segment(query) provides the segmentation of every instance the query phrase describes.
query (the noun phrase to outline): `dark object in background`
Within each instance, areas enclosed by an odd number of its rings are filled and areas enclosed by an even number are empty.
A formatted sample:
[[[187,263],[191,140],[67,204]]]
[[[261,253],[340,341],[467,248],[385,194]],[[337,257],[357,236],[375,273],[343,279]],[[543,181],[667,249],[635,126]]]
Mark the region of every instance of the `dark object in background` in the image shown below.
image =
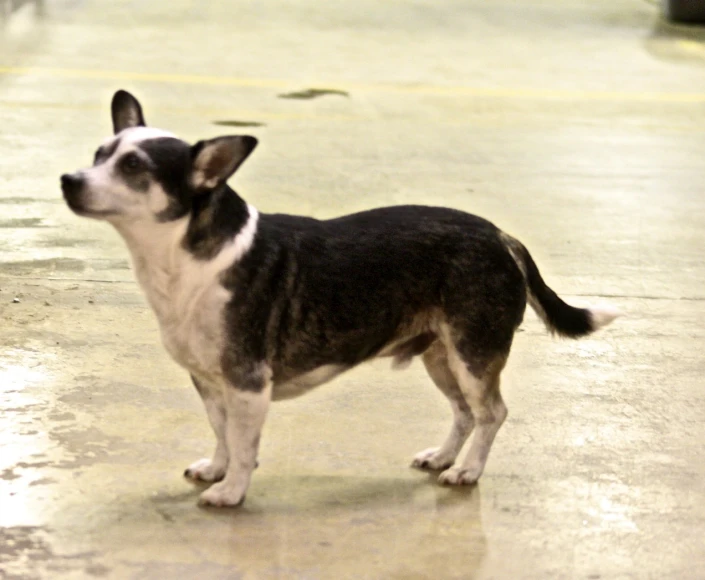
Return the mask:
[[[692,23],[705,23],[705,0],[662,0],[663,8],[665,16],[670,20],[675,22]]]

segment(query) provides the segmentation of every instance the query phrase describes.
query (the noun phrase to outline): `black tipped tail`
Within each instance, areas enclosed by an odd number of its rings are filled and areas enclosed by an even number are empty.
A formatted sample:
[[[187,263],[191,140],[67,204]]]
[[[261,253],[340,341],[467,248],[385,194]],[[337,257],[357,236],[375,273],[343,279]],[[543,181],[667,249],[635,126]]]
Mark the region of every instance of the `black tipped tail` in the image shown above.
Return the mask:
[[[543,321],[550,332],[569,338],[577,338],[587,335],[608,324],[621,314],[618,310],[610,306],[587,308],[578,308],[571,306],[565,302],[544,282],[534,261],[526,248],[517,240],[503,233],[503,240],[509,251],[522,272],[527,284],[529,304]]]

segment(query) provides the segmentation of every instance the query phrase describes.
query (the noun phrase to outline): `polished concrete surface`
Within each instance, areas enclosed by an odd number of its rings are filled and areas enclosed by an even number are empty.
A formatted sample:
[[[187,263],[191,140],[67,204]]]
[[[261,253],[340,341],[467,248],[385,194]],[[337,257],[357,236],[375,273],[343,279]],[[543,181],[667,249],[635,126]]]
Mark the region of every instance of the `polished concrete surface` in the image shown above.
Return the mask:
[[[48,0],[6,8],[0,31],[0,578],[394,578],[705,578],[705,260],[705,34],[661,23],[656,3],[639,0],[355,0],[245,2]],[[239,192],[263,211],[292,211],[324,217],[395,202],[444,204],[486,216],[527,243],[552,287],[574,302],[612,302],[628,313],[611,327],[581,342],[553,340],[529,311],[503,379],[509,414],[478,487],[460,490],[438,487],[434,477],[408,468],[413,453],[440,441],[450,423],[450,411],[419,365],[394,373],[386,362],[369,364],[302,398],[273,405],[248,501],[239,510],[204,510],[195,506],[199,491],[180,475],[189,462],[210,453],[213,439],[196,392],[160,347],[155,321],[133,280],[124,246],[108,226],[74,217],[61,203],[57,175],[88,163],[96,146],[109,132],[108,98],[122,86],[142,98],[148,121],[193,140],[229,131],[255,133],[262,144],[233,181]]]

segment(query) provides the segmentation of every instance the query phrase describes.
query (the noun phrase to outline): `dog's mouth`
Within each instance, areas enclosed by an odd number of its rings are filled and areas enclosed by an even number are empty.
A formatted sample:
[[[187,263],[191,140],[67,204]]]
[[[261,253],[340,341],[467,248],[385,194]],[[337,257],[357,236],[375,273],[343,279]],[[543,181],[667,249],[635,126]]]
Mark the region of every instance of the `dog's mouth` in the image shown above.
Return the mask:
[[[63,195],[65,201],[68,207],[75,213],[80,216],[89,217],[100,213],[91,210],[85,207],[81,198],[81,195],[75,192],[68,192],[64,190]]]
[[[82,217],[97,218],[104,218],[115,214],[115,212],[103,210],[92,210],[85,207],[75,200],[64,196],[66,202],[69,208],[77,215]]]
[[[93,210],[85,206],[84,180],[80,175],[72,174],[74,175],[66,174],[61,176],[61,187],[64,199],[71,210],[78,215],[84,217],[100,218],[108,216],[115,212],[100,210]]]

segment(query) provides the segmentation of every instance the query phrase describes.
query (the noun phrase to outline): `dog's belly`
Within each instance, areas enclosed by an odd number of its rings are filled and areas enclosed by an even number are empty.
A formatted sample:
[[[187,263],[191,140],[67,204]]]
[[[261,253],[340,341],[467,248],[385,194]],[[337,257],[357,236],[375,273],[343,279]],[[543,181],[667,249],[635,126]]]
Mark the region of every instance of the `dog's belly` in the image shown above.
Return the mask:
[[[348,368],[341,365],[324,365],[304,374],[279,382],[275,381],[272,390],[272,399],[276,401],[294,398],[304,394],[310,390],[335,378]]]

